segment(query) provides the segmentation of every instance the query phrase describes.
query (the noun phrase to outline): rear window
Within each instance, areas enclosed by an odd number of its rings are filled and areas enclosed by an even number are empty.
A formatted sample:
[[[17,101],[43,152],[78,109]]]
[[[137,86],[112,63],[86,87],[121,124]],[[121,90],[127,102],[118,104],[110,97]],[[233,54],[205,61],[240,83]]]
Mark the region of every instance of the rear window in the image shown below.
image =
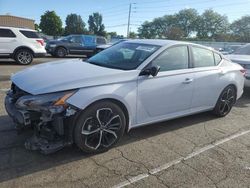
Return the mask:
[[[14,38],[17,36],[9,29],[0,29],[0,37],[9,38]]]
[[[192,47],[194,62],[194,66],[195,68],[200,67],[208,67],[213,66],[215,65],[213,52],[209,50],[197,47]]]
[[[38,34],[37,32],[24,30],[19,30],[25,37],[30,38],[41,38]]]

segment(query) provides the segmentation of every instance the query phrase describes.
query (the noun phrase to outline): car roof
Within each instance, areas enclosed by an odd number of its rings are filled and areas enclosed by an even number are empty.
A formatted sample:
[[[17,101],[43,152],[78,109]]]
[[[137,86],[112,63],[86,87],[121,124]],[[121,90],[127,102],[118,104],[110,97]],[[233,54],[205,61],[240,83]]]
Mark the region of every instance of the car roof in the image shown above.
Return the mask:
[[[0,26],[1,29],[8,29],[21,30],[29,31],[38,32],[35,30],[31,29],[22,27],[18,27],[6,26]]]
[[[171,40],[157,39],[135,39],[131,40],[128,40],[123,42],[132,43],[146,44],[151,45],[164,46],[169,46],[181,44],[186,45],[190,45],[199,47],[207,49],[215,52],[220,54],[222,53],[220,53],[214,49],[210,47],[205,46],[193,43],[180,41]]]

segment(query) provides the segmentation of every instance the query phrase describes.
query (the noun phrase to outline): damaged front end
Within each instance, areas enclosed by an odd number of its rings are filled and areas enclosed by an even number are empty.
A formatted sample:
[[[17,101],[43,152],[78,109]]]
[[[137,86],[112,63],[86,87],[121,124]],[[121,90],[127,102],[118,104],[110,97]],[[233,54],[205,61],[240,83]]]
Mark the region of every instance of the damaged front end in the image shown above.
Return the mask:
[[[30,127],[34,130],[34,135],[25,142],[25,148],[32,150],[39,150],[45,154],[52,153],[59,150],[67,145],[71,145],[73,142],[72,136],[74,115],[77,113],[78,109],[66,103],[66,100],[76,92],[76,90],[72,90],[68,91],[45,94],[39,95],[32,95],[24,91],[19,88],[13,83],[11,89],[7,94],[5,101],[5,106],[6,110],[9,115],[13,120],[19,129]]]

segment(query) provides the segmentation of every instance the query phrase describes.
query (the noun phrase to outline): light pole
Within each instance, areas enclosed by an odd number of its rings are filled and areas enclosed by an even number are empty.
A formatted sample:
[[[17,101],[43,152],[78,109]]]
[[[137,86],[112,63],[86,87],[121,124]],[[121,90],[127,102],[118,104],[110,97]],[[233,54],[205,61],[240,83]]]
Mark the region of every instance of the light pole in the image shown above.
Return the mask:
[[[137,4],[135,3],[130,3],[129,6],[129,10],[128,14],[129,12],[128,17],[127,31],[127,38],[129,38],[130,28],[130,24],[131,12],[132,8],[135,9],[137,8],[135,7],[133,7],[131,6]],[[135,12],[134,10],[133,12]]]

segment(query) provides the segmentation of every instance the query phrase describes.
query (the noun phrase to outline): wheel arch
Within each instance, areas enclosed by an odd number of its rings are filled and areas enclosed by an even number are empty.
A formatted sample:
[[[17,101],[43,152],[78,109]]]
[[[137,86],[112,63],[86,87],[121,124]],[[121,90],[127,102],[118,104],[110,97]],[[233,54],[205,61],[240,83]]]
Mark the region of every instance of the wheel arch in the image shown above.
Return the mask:
[[[127,132],[129,131],[130,117],[128,109],[126,105],[120,100],[113,98],[104,98],[100,99],[90,102],[85,108],[80,110],[80,112],[85,112],[83,111],[92,105],[97,103],[100,102],[106,101],[111,102],[115,104],[121,108],[124,113],[126,119],[126,123],[125,127],[126,125],[125,131]]]
[[[30,47],[24,46],[20,46],[16,48],[13,53],[12,58],[14,58],[15,57],[17,52],[22,49],[25,49],[31,51],[33,56],[34,56],[35,53],[34,52]]]

